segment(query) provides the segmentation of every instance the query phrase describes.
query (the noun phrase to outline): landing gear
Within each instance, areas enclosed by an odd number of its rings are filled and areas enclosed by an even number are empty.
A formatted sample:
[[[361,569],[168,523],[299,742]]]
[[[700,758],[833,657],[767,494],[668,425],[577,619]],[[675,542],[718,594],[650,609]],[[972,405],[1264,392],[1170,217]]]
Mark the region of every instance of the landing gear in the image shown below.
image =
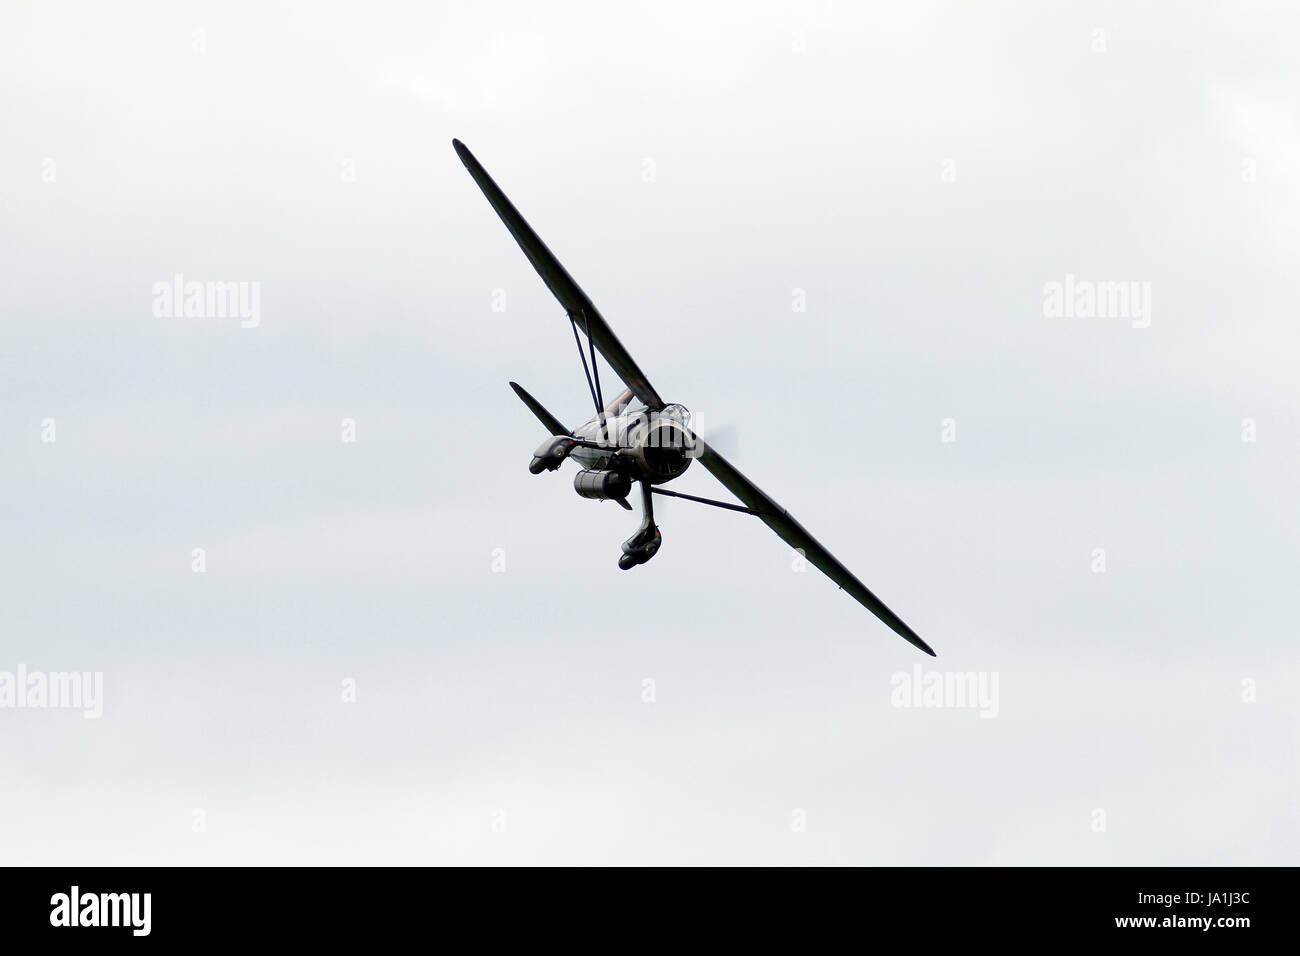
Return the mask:
[[[619,569],[628,570],[651,559],[658,551],[662,542],[662,536],[653,519],[653,508],[650,482],[642,481],[644,513],[643,521],[635,534],[622,544],[623,553],[618,560]]]
[[[639,564],[645,563],[657,553],[662,541],[661,533],[650,518],[646,518],[637,532],[622,545],[624,553],[619,557],[618,566],[624,570],[629,570]]]

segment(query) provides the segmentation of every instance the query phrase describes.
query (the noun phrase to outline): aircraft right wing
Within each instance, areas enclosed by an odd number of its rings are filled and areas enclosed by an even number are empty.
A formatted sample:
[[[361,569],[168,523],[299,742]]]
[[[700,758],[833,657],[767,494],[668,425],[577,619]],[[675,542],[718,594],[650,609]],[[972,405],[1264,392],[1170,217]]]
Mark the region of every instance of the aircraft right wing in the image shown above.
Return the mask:
[[[453,147],[475,181],[533,266],[556,298],[620,378],[652,412],[663,408],[665,404],[591,301],[528,224],[483,167],[463,143],[454,138]]]
[[[696,439],[700,446],[699,462],[741,501],[757,514],[760,519],[790,546],[803,552],[805,558],[899,635],[927,654],[937,656],[934,650],[817,541],[786,511],[702,440]]]

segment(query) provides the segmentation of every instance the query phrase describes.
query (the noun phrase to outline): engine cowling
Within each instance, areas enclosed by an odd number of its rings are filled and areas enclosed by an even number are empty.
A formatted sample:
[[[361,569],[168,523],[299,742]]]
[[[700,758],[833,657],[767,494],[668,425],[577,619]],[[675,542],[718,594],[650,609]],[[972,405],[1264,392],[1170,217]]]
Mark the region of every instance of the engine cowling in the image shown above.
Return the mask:
[[[586,498],[604,500],[621,500],[626,498],[631,490],[631,479],[626,473],[612,470],[582,470],[575,475],[574,486],[578,494]]]
[[[641,471],[653,484],[664,483],[683,474],[697,454],[696,439],[691,431],[678,421],[667,417],[656,417],[633,431],[631,452]]]

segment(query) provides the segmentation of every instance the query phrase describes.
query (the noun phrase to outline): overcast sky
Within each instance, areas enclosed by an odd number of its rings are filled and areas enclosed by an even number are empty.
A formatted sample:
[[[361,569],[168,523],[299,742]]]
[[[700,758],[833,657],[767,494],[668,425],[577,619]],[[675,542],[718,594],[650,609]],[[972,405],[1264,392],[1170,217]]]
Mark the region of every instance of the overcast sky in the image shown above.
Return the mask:
[[[1296,864],[1298,782],[1300,353],[1300,17],[1293,4],[924,4],[894,3],[545,4],[5,3],[0,11],[0,515],[0,670],[103,672],[102,718],[73,709],[0,709],[0,863],[388,863]],[[568,322],[452,152],[453,135],[471,148],[605,315],[661,394],[738,433],[732,461],[787,508],[939,652],[927,658],[875,620],[753,518],[678,501],[660,505],[663,549],[630,573],[615,564],[638,516],[575,495],[572,468],[533,478],[526,464],[545,433],[505,384],[513,378],[574,426],[591,413]],[[159,314],[156,285],[183,281],[256,283],[257,317]],[[997,708],[895,706],[915,666],[997,682]],[[1120,282],[1139,294],[1120,315],[1053,314],[1048,290]],[[696,465],[673,487],[719,498],[727,493]]]

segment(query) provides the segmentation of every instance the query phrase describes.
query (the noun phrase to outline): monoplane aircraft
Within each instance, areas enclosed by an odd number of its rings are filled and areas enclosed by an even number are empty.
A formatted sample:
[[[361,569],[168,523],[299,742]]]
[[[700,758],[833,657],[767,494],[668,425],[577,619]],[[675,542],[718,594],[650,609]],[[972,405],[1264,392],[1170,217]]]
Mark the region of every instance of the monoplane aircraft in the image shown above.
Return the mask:
[[[571,457],[580,467],[574,482],[577,493],[585,498],[612,500],[632,511],[628,498],[634,484],[640,485],[643,518],[639,528],[623,545],[618,566],[627,571],[650,560],[659,550],[663,538],[654,520],[653,497],[659,495],[680,498],[756,516],[786,542],[900,636],[933,657],[936,653],[907,625],[804,529],[789,513],[757,487],[692,430],[690,413],[681,404],[666,404],[589,299],[464,144],[452,140],[458,156],[539,275],[568,314],[596,413],[576,429],[568,428],[517,383],[510,386],[551,435],[534,453],[529,468],[533,474],[556,470]],[[680,477],[695,458],[741,502],[717,501],[670,490],[662,486]],[[598,352],[623,382],[625,390],[606,405],[603,400],[596,358]],[[580,332],[587,337],[587,350],[583,348]]]

